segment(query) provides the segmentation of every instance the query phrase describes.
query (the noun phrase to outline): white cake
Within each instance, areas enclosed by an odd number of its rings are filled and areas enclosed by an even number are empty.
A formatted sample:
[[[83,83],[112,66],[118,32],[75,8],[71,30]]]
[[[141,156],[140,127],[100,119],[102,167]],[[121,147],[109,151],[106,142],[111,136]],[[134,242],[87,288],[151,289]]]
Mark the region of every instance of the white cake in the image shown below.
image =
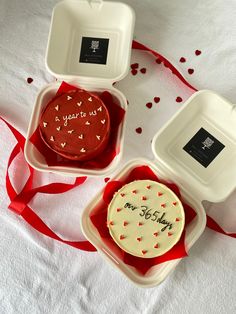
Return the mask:
[[[148,180],[137,180],[123,186],[114,196],[108,208],[108,218],[107,222],[110,234],[113,239],[122,250],[134,256],[145,258],[151,258],[163,255],[173,247],[179,240],[183,231],[185,220],[184,210],[181,202],[174,192],[164,185],[154,181]]]

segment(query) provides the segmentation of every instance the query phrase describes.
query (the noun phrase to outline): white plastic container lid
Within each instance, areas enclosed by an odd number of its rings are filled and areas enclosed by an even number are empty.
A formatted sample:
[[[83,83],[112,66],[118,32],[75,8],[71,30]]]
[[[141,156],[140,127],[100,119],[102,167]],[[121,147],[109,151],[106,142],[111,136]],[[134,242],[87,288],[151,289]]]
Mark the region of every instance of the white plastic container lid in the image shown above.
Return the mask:
[[[131,46],[132,42],[135,17],[133,9],[124,3],[98,0],[64,0],[56,5],[53,12],[48,44],[46,56],[46,65],[49,72],[58,78],[67,81],[76,78],[83,82],[91,82],[96,81],[98,87],[105,83],[110,83],[120,80],[127,75],[130,63]]]
[[[152,148],[158,165],[162,167],[169,173],[169,177],[179,184],[180,188],[191,190],[197,200],[207,200],[213,202],[222,201],[236,188],[236,106],[226,100],[212,91],[203,90],[196,93],[191,96],[182,108],[155,136],[152,143]]]

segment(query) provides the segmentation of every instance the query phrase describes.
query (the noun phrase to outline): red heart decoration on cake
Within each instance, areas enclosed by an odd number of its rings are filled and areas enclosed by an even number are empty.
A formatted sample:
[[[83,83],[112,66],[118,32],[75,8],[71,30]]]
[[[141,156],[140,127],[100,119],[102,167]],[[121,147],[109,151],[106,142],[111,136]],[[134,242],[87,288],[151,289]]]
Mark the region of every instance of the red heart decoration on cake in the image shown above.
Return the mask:
[[[152,103],[150,102],[149,101],[146,105],[147,108],[151,109],[152,107]]]
[[[190,75],[194,73],[194,69],[190,69],[192,68],[188,69],[188,72]]]
[[[155,103],[159,103],[160,101],[160,97],[154,97],[154,101]]]
[[[178,96],[176,99],[176,102],[180,103],[181,101],[182,103],[182,98]]]
[[[142,133],[142,129],[143,128],[139,127],[137,128],[136,129],[136,133],[141,134]]]
[[[179,60],[179,62],[184,63],[186,62],[186,59],[183,57],[182,56]]]
[[[196,57],[197,56],[201,54],[201,51],[200,50],[196,50],[195,53]]]

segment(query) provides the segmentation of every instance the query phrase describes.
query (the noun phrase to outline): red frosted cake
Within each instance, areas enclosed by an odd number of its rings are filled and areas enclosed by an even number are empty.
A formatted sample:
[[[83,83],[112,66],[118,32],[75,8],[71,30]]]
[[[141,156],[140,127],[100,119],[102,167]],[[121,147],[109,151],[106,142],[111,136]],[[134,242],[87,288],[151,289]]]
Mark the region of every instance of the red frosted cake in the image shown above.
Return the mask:
[[[41,118],[39,128],[41,137],[48,147],[58,154],[68,159],[82,161],[91,159],[95,157],[104,150],[108,142],[110,130],[110,117],[107,109],[100,98],[83,90],[75,90],[57,97],[46,106]]]

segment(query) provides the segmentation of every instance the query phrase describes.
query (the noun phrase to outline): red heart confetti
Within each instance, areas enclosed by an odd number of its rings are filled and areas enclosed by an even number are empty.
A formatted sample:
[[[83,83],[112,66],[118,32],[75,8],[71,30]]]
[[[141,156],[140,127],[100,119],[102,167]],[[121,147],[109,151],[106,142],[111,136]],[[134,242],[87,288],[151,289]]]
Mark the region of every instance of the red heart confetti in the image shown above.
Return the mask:
[[[158,58],[157,60],[156,58],[156,63],[159,64],[163,63],[162,62],[162,60]]]
[[[104,178],[105,183],[107,183],[110,179],[111,178],[108,177]]]
[[[134,63],[132,64],[131,65],[131,69],[136,69],[140,66],[139,65],[138,63]]]
[[[195,55],[198,56],[202,53],[201,52],[200,50],[195,50]]]
[[[176,99],[176,102],[180,103],[181,102],[184,100],[182,98],[178,96]]]
[[[142,129],[143,128],[139,127],[137,128],[136,129],[136,133],[141,134],[142,133]]]
[[[179,62],[184,63],[186,62],[186,58],[182,57],[179,59]]]
[[[189,68],[188,71],[188,72],[190,75],[194,73],[194,69]]]
[[[131,72],[133,76],[134,74],[134,76],[139,72],[135,69],[132,69]]]
[[[152,107],[152,103],[150,102],[149,101],[146,105],[147,108],[151,109]]]
[[[154,101],[155,103],[159,103],[160,101],[160,97],[154,97]]]
[[[147,68],[143,68],[139,71],[143,74],[145,74],[147,70],[145,69]]]
[[[30,76],[28,79],[27,77],[27,83],[30,84],[34,81],[33,80]]]

